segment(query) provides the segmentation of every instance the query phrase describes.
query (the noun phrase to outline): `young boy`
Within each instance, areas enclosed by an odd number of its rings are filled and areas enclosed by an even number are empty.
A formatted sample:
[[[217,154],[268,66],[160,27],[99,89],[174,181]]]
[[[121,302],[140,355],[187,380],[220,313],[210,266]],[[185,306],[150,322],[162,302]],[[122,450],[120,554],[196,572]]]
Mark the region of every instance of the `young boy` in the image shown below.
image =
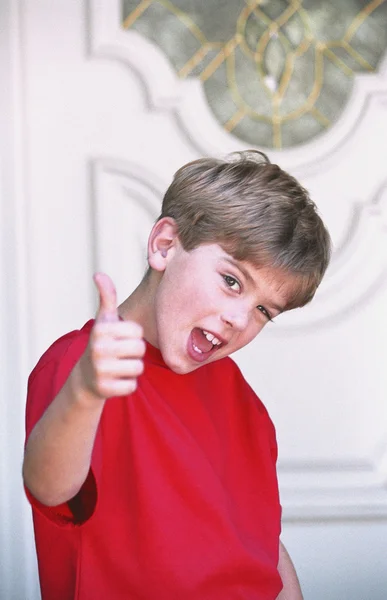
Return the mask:
[[[291,561],[279,540],[281,515],[276,474],[277,447],[274,428],[267,412],[229,355],[252,341],[266,324],[282,312],[310,302],[329,263],[330,238],[306,191],[294,179],[259,153],[249,152],[231,156],[229,160],[199,159],[180,168],[166,193],[160,217],[150,233],[148,245],[149,269],[139,286],[118,308],[114,283],[102,272],[94,276],[100,300],[96,319],[56,341],[42,357],[29,378],[27,409],[27,438],[23,471],[27,495],[32,505],[43,600],[192,600],[247,600],[302,599],[300,588]]]

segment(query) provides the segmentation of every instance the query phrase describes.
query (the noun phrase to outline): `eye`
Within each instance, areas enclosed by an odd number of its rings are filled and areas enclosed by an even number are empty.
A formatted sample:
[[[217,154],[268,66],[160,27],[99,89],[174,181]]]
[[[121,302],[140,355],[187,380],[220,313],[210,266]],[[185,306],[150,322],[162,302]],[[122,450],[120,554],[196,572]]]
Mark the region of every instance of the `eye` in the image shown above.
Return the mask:
[[[268,320],[269,321],[274,322],[270,314],[264,306],[260,305],[258,305],[257,308],[259,311],[263,313]]]
[[[229,275],[224,275],[222,276],[228,287],[234,291],[240,292],[241,286],[237,279]]]

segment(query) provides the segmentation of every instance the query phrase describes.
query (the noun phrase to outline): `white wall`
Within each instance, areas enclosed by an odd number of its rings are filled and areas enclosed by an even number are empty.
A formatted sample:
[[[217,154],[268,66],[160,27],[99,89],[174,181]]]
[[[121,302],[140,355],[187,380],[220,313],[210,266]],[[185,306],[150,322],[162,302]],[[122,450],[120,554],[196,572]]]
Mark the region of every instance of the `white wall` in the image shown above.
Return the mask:
[[[0,221],[1,225],[0,244],[0,362],[1,366],[0,387],[0,597],[5,600],[16,600],[39,597],[33,548],[31,520],[23,493],[21,479],[21,467],[23,450],[25,389],[27,376],[30,365],[28,296],[26,255],[27,245],[25,224],[27,211],[25,192],[25,143],[22,83],[22,68],[19,4],[5,1],[0,4],[0,68],[2,87],[0,98]]]
[[[386,521],[361,521],[323,521],[319,523],[285,524],[283,539],[296,565],[304,594],[305,600],[385,600],[387,587],[386,552],[387,526]]]

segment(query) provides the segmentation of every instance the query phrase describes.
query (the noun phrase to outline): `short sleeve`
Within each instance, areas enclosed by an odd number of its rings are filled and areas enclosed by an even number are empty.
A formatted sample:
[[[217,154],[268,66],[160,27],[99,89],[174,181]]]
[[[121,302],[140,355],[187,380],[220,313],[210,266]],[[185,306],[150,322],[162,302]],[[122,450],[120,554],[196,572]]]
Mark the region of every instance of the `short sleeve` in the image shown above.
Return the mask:
[[[278,456],[278,448],[276,435],[276,431],[273,423],[268,415],[269,424],[268,425],[269,432],[270,448],[274,464],[278,463],[277,462]]]
[[[259,412],[261,416],[261,421],[264,425],[264,429],[266,433],[266,438],[269,444],[271,456],[275,467],[278,459],[278,450],[275,426],[266,407],[262,401],[245,378],[238,365],[230,358],[228,359],[234,368],[239,385],[244,395]]]
[[[276,466],[278,455],[278,448],[277,443],[276,432],[274,424],[270,416],[266,407],[251,387],[246,381],[246,385],[248,385],[254,403],[257,405],[262,416],[263,421],[265,424],[265,429],[267,433],[267,438],[269,443],[271,456],[274,464]]]
[[[42,357],[31,374],[28,383],[26,414],[26,444],[32,430],[63,386],[75,365],[83,353],[87,345],[92,322],[88,322],[82,330],[70,333],[54,343]],[[68,502],[54,507],[48,507],[37,500],[27,488],[25,488],[26,495],[34,511],[60,525],[78,525],[86,521],[93,513],[96,503],[97,496],[96,483],[96,474],[99,470],[99,441],[97,436],[93,453],[93,462],[87,478],[78,494]]]
[[[28,381],[26,413],[26,442],[32,430],[52,401],[63,386],[70,373],[86,348],[88,337],[78,332],[73,332],[54,343],[42,357],[32,372]]]

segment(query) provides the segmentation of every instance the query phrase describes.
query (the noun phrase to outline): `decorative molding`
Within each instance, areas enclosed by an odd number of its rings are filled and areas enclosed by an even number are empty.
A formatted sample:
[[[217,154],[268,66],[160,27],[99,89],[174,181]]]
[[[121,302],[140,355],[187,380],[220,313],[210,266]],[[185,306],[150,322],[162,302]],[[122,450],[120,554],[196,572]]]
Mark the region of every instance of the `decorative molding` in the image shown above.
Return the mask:
[[[360,310],[387,286],[387,179],[380,186],[376,193],[367,203],[353,202],[351,218],[342,236],[342,240],[336,247],[328,272],[311,305],[306,306],[300,311],[293,311],[280,317],[278,321],[279,327],[270,331],[275,335],[282,336],[307,330],[331,327]]]
[[[106,271],[111,275],[117,286],[119,295],[121,290],[125,298],[129,292],[128,285],[137,286],[146,268],[146,256],[147,240],[150,229],[160,212],[161,202],[166,185],[147,169],[137,164],[113,158],[98,158],[92,162],[92,217],[94,238],[93,243],[94,252],[93,267],[95,271]],[[124,256],[124,264],[118,261]]]
[[[0,446],[1,516],[0,539],[0,598],[23,598],[30,600],[37,599],[37,573],[31,514],[22,486],[21,467],[23,456],[24,422],[26,383],[30,367],[32,323],[32,317],[28,300],[31,296],[31,280],[28,262],[28,206],[26,192],[27,183],[25,158],[26,136],[24,103],[23,40],[22,16],[23,10],[21,2],[6,0],[2,3],[2,26],[0,34],[0,70],[3,89],[0,99],[0,203],[2,234],[0,253],[1,325],[0,351],[2,370],[0,402],[0,421],[1,425]]]
[[[371,462],[362,460],[344,461],[307,462],[301,461],[279,463],[278,472],[280,487],[281,499],[283,506],[283,517],[285,521],[310,521],[322,519],[369,518],[387,518],[387,491],[386,487],[387,473],[387,451],[382,460]]]
[[[376,454],[375,466],[375,470],[381,478],[387,495],[387,441],[383,439],[383,443],[380,444],[380,450]]]
[[[159,47],[134,31],[125,31],[122,26],[121,0],[89,0],[91,29],[90,36],[90,53],[92,57],[117,60],[126,64],[139,75],[147,91],[151,106],[157,110],[171,110],[196,151],[204,155],[221,155],[237,150],[249,149],[247,145],[231,134],[226,132],[216,120],[209,108],[200,80],[180,80],[168,60]],[[343,115],[332,129],[311,142],[290,150],[274,151],[270,149],[270,155],[274,163],[278,161],[288,169],[293,170],[301,164],[303,170],[321,165],[321,161],[330,156],[351,138],[367,108],[369,98],[377,94],[387,97],[387,83],[385,75],[387,71],[387,55],[379,68],[379,73],[368,75],[360,74],[355,76],[353,92]]]
[[[381,25],[387,9],[383,0],[368,1],[362,6],[351,4],[328,5],[323,12],[312,3],[292,2],[281,2],[272,7],[269,2],[236,0],[228,10],[222,2],[214,0],[210,6],[194,5],[186,0],[164,2],[157,0],[121,1],[123,29],[137,31],[158,45],[166,55],[181,79],[196,77],[201,80],[211,111],[224,130],[230,131],[248,144],[273,148],[291,148],[315,138],[333,126],[345,108],[352,89],[355,76],[358,72],[372,73],[377,69],[387,43],[387,38]]]

